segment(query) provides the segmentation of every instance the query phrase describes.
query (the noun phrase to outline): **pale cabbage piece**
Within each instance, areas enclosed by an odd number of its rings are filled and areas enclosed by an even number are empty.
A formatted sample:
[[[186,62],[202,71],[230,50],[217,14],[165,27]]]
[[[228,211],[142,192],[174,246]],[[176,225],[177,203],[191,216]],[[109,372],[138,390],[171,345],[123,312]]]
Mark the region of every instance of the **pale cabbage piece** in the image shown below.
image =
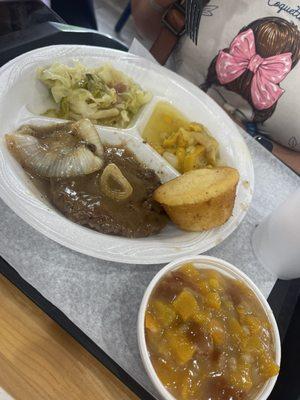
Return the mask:
[[[148,103],[152,97],[150,93],[142,90],[140,86],[122,72],[115,69],[109,64],[105,64],[97,68],[89,68],[79,63],[76,64],[72,67],[62,64],[55,63],[49,67],[38,69],[38,79],[44,83],[49,89],[53,99],[56,104],[56,108],[47,111],[45,115],[66,119],[71,119],[78,120],[82,118],[89,118],[93,123],[121,127],[126,127],[144,104]]]

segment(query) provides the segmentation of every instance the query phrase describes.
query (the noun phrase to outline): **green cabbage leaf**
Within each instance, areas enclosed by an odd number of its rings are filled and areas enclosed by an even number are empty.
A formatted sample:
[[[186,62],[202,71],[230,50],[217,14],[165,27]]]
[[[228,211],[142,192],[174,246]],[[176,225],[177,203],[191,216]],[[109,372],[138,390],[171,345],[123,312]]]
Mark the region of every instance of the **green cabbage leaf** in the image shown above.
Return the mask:
[[[122,128],[127,127],[134,117],[140,111],[141,107],[150,101],[152,96],[150,92],[145,91],[129,77],[122,72],[114,68],[109,64],[105,64],[97,68],[89,68],[77,62],[74,66],[68,66],[63,64],[55,63],[49,67],[37,69],[38,78],[49,90],[55,104],[55,108],[48,110],[45,114],[49,116],[66,119],[77,120],[84,118],[88,118],[95,124],[114,126]]]

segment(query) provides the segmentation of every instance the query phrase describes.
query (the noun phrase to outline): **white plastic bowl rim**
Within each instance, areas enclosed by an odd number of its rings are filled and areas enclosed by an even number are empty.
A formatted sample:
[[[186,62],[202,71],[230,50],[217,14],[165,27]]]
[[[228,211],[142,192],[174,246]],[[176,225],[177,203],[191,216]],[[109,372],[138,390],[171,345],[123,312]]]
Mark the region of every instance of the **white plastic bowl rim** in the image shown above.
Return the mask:
[[[147,373],[150,379],[164,400],[176,400],[172,394],[164,386],[159,379],[151,362],[147,348],[145,336],[144,321],[146,309],[149,299],[153,290],[164,275],[170,271],[175,270],[185,263],[194,263],[196,268],[201,269],[214,269],[232,278],[241,280],[255,293],[263,308],[272,327],[273,341],[274,339],[275,359],[276,363],[280,366],[281,354],[281,348],[279,332],[275,318],[271,309],[266,299],[258,288],[247,275],[228,262],[215,257],[200,255],[180,258],[169,263],[156,274],[145,291],[139,310],[137,331],[138,337],[138,344],[142,360]],[[267,400],[274,386],[278,375],[269,379],[262,388],[260,392],[251,400]]]

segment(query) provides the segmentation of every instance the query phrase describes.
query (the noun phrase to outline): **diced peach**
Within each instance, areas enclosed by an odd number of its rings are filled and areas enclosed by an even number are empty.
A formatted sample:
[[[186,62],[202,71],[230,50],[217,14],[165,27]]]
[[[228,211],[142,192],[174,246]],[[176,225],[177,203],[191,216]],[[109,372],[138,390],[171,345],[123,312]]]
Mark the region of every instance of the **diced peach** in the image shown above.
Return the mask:
[[[229,332],[233,335],[237,337],[241,338],[244,336],[244,332],[242,328],[242,327],[237,319],[233,318],[229,318],[228,320]]]
[[[209,292],[204,298],[205,304],[209,307],[216,309],[220,309],[221,307],[221,300],[219,294],[215,292]]]
[[[224,327],[222,323],[216,319],[212,319],[214,320],[211,320],[210,327],[211,334],[215,345],[223,345],[225,342],[226,336]]]
[[[239,291],[241,297],[242,296],[244,297],[242,298],[249,300],[249,299],[253,299],[255,296],[251,289],[241,281],[237,280],[235,280],[234,283],[235,288]]]
[[[181,318],[185,321],[190,318],[195,314],[198,312],[199,308],[197,301],[193,294],[187,290],[183,290],[179,295],[173,302],[172,304],[177,313],[181,316]]]
[[[210,315],[207,313],[200,310],[199,310],[192,316],[192,320],[199,324],[200,325],[208,325],[210,322]]]
[[[204,295],[210,293],[210,289],[211,290],[207,281],[206,280],[202,280],[198,283],[198,287],[201,294]]]
[[[210,278],[208,281],[210,287],[215,290],[219,290],[221,287],[219,280],[216,278]]]
[[[187,363],[192,357],[195,351],[195,347],[191,341],[187,337],[184,332],[178,330],[171,330],[166,333],[166,338],[173,356],[178,363],[183,364]]]
[[[266,354],[262,354],[259,358],[259,369],[261,374],[265,379],[269,379],[269,378],[278,374],[279,372],[279,366]]]
[[[166,337],[161,337],[163,338],[160,338],[157,345],[156,345],[158,353],[162,356],[168,358],[169,358],[171,350],[170,351],[170,346],[168,341],[167,341]]]
[[[153,311],[155,315],[156,320],[158,321],[161,326],[165,328],[170,326],[174,321],[176,318],[176,313],[172,306],[162,302],[158,300],[154,302],[153,307]]]
[[[261,329],[261,321],[256,317],[252,315],[245,315],[242,319],[243,323],[247,325],[252,335],[255,335],[259,333]]]
[[[252,335],[252,336],[244,338],[243,337],[242,344],[242,350],[245,352],[252,354],[261,354],[263,351],[263,346],[259,337],[255,336]]]
[[[179,271],[181,272],[190,279],[194,281],[196,281],[198,280],[200,276],[199,272],[194,266],[192,263],[189,263],[185,264],[181,267],[180,267]]]
[[[156,333],[159,331],[159,325],[155,318],[148,312],[145,317],[145,325],[146,329],[150,330],[151,332]]]
[[[247,312],[245,306],[242,304],[240,304],[236,306],[236,310],[240,318],[243,318],[246,314],[247,316]]]
[[[234,314],[235,308],[232,301],[228,300],[223,300],[223,306],[225,309],[227,313],[227,314],[230,313],[232,314],[233,312]]]
[[[210,269],[212,270],[208,270],[206,273],[207,278],[209,279],[211,278],[219,280],[223,278],[222,277],[216,270]]]

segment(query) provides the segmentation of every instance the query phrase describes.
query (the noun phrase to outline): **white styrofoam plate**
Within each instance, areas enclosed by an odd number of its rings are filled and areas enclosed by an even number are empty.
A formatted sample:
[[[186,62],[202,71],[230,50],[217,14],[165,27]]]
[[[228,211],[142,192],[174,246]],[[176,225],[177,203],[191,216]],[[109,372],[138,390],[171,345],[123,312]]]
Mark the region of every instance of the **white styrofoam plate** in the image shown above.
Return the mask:
[[[236,229],[249,208],[253,192],[254,178],[252,161],[247,147],[236,126],[223,110],[208,96],[188,81],[165,68],[139,57],[115,50],[96,47],[75,45],[57,45],[34,50],[20,56],[3,66],[0,70],[0,196],[13,211],[41,233],[63,245],[82,253],[107,260],[139,264],[151,264],[168,262],[180,256],[199,254],[212,248],[221,242]],[[50,204],[43,200],[22,169],[9,153],[5,145],[4,138],[5,133],[11,132],[24,123],[47,124],[58,120],[39,116],[50,106],[50,99],[47,89],[36,78],[36,69],[41,66],[48,66],[55,61],[70,64],[77,60],[88,66],[97,66],[109,61],[115,68],[120,69],[130,76],[145,89],[150,90],[153,94],[153,98],[128,129],[121,129],[98,127],[98,131],[103,141],[112,144],[125,143],[136,154],[137,158],[156,171],[164,182],[178,175],[175,170],[147,145],[143,143],[140,134],[156,103],[161,100],[169,101],[191,120],[204,123],[220,144],[220,155],[223,163],[238,169],[241,178],[238,186],[236,199],[232,217],[222,226],[203,233],[190,233],[179,230],[171,223],[159,234],[147,238],[133,239],[102,234],[71,222],[55,210]]]

